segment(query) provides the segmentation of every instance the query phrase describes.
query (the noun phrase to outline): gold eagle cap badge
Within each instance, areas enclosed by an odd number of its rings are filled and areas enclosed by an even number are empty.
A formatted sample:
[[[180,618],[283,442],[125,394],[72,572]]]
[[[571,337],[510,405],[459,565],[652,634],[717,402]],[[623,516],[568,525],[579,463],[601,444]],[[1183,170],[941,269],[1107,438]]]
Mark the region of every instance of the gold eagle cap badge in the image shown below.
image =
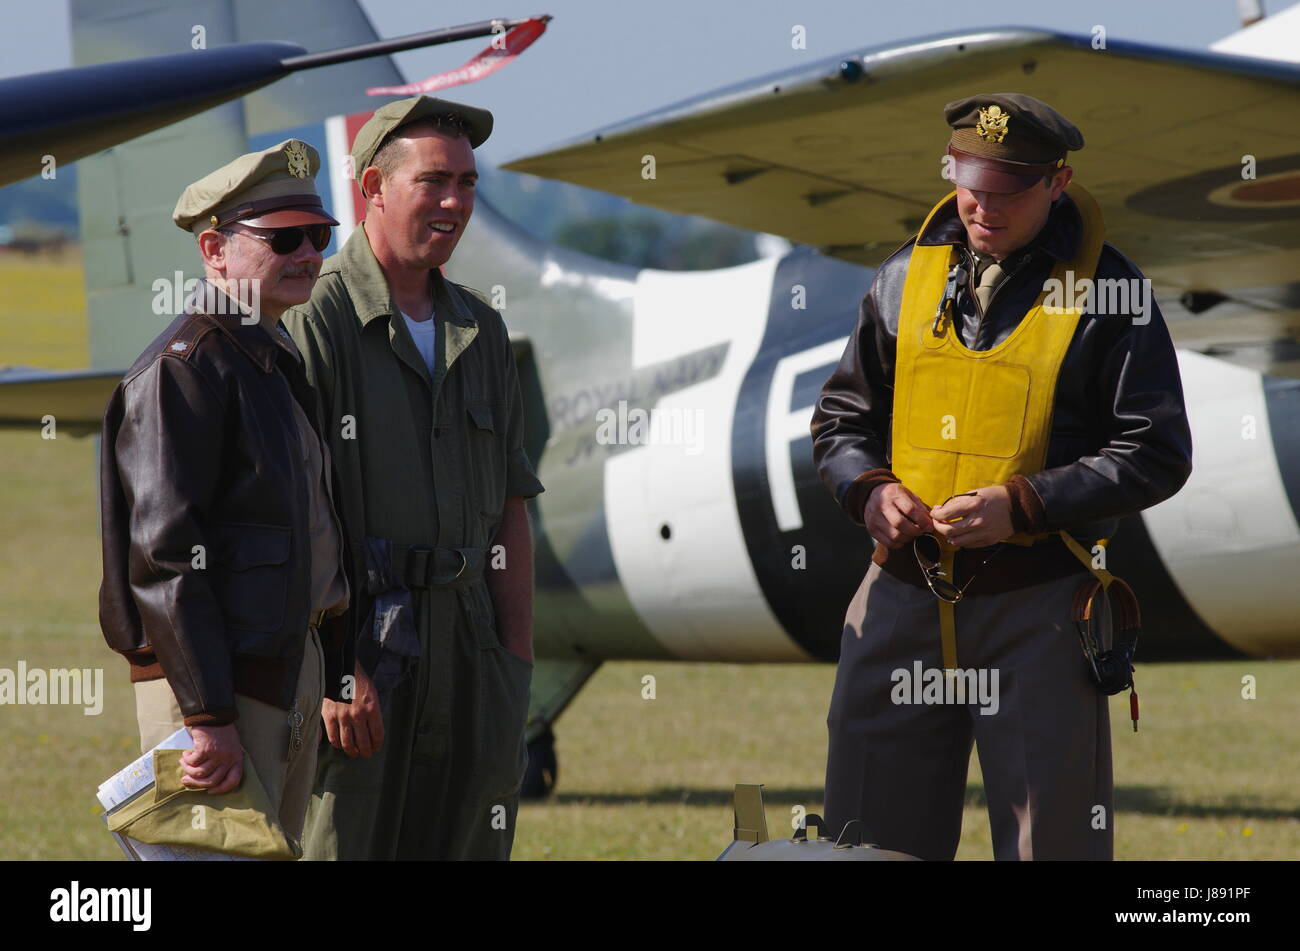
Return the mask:
[[[1006,113],[996,103],[979,109],[980,119],[976,129],[978,135],[995,143],[1001,143],[1007,134],[1010,115]]]
[[[290,141],[286,146],[287,163],[289,174],[301,179],[309,176],[309,160],[303,144],[297,141]]]

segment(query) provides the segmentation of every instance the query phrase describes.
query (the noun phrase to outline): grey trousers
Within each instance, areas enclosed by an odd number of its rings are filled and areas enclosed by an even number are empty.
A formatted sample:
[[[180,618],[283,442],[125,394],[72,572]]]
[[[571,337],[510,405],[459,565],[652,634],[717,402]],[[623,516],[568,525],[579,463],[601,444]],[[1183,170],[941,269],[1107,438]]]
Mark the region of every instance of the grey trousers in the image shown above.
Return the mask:
[[[918,699],[914,663],[919,659],[922,670],[942,669],[938,607],[931,591],[901,582],[872,564],[848,609],[828,722],[829,741],[825,810],[829,831],[835,836],[850,819],[860,819],[873,843],[929,860],[951,860],[958,846],[972,741],[976,745],[984,781],[995,857],[1000,860],[1071,859],[1110,860],[1113,856],[1113,789],[1108,700],[1094,685],[1069,613],[1075,592],[1089,576],[1083,572],[1013,592],[968,598],[955,605],[958,668],[982,670],[986,686],[995,687],[996,709],[968,695],[965,702],[900,702]]]

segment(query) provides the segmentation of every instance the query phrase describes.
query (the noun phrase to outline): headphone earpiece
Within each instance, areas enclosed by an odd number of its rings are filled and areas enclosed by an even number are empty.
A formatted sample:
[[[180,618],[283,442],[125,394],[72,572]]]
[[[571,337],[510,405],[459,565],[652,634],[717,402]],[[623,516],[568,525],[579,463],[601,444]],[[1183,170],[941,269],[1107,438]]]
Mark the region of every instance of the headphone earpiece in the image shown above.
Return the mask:
[[[1105,650],[1090,633],[1089,626],[1094,622],[1099,594],[1104,597],[1107,592],[1097,578],[1089,578],[1076,593],[1074,604],[1074,620],[1095,679],[1100,690],[1107,695],[1113,695],[1133,687],[1133,667],[1132,662],[1141,625],[1140,610],[1135,594],[1127,583],[1116,577],[1107,590],[1114,595],[1112,605],[1118,612],[1112,647]]]

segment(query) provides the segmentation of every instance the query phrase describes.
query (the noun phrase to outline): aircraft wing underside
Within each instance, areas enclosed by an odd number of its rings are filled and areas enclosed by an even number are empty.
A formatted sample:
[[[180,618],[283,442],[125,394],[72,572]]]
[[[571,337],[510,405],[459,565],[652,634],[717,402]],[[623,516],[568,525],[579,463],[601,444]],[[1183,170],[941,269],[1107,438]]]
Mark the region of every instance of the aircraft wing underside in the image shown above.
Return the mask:
[[[704,216],[743,228],[775,233],[854,262],[877,264],[916,230],[929,208],[951,186],[939,176],[948,133],[941,116],[944,103],[978,91],[1022,91],[1050,102],[1082,127],[1087,146],[1070,158],[1078,180],[1098,198],[1106,217],[1108,237],[1150,276],[1178,343],[1272,373],[1300,373],[1300,354],[1293,352],[1300,315],[1300,141],[1293,118],[1300,113],[1300,67],[1288,63],[1111,41],[1094,50],[1091,38],[1017,28],[941,36],[854,53],[712,93],[595,133],[577,142],[509,163],[506,168],[609,192],[667,211]]]
[[[56,431],[78,436],[98,433],[106,404],[116,384],[123,376],[125,369],[56,371],[33,368],[0,368],[0,428],[43,426],[52,419],[57,427]]]
[[[175,199],[201,168],[293,135],[307,138],[326,156],[323,121],[330,116],[373,108],[377,104],[364,89],[406,81],[389,56],[376,57],[289,76],[251,94],[82,159],[78,164],[81,223],[92,368],[62,372],[32,368],[0,369],[0,428],[40,426],[45,415],[55,416],[59,432],[82,435],[98,432],[104,409],[114,386],[145,344],[168,324],[183,296],[176,286],[200,273],[197,253],[170,221]],[[146,2],[107,6],[94,0],[72,0],[72,60],[79,66],[190,50],[200,24],[207,47],[288,37],[312,52],[377,40],[378,36],[356,0],[317,0],[309,18],[296,6],[252,0],[176,0],[164,6]],[[325,203],[333,203],[329,179],[321,181]],[[161,295],[155,282],[162,279],[169,289]],[[173,302],[159,309],[159,299]]]

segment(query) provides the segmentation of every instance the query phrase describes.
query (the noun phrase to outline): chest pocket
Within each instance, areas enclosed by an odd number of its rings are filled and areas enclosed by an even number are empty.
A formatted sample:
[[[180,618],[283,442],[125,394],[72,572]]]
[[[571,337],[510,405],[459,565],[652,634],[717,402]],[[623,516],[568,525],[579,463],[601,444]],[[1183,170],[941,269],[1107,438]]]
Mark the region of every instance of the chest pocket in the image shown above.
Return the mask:
[[[907,424],[907,441],[916,448],[1011,459],[1020,451],[1031,376],[1026,367],[936,353],[926,353],[917,357],[912,380],[912,398]]]
[[[472,504],[487,523],[486,530],[489,537],[495,530],[504,504],[505,472],[505,404],[472,400],[466,403],[468,449],[474,480],[470,488]]]
[[[490,434],[495,434],[496,430],[492,405],[484,402],[473,402],[468,404],[468,412],[471,420],[476,430]]]

